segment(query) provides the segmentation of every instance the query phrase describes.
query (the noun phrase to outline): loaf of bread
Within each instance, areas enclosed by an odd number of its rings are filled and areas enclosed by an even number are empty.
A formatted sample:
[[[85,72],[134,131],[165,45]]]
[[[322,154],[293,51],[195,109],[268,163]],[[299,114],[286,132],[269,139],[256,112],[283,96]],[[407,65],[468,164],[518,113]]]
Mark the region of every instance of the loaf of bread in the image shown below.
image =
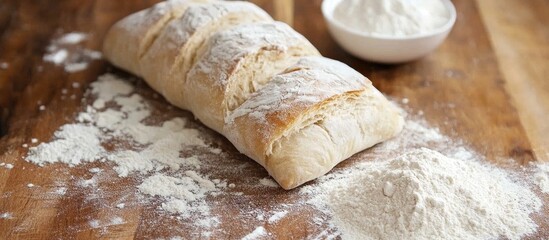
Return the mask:
[[[105,37],[103,47],[103,52],[109,56],[109,60],[118,66],[139,76],[142,76],[140,69],[140,60],[145,51],[147,50],[169,22],[180,17],[192,3],[201,2],[206,2],[207,0],[202,1],[198,0],[189,0],[185,1],[168,1],[157,4],[152,7],[133,14],[121,20],[111,27],[109,34]],[[155,84],[148,83],[157,90]]]
[[[267,13],[251,3],[234,1],[198,0],[181,0],[160,3],[151,8],[131,15],[115,24],[108,33],[104,42],[104,54],[111,63],[141,77],[172,104],[190,111],[205,125],[224,135],[241,152],[261,164],[284,189],[291,189],[325,174],[337,164],[356,153],[397,135],[403,127],[403,119],[397,109],[362,75],[343,63],[322,57],[309,41],[286,24],[273,21]]]

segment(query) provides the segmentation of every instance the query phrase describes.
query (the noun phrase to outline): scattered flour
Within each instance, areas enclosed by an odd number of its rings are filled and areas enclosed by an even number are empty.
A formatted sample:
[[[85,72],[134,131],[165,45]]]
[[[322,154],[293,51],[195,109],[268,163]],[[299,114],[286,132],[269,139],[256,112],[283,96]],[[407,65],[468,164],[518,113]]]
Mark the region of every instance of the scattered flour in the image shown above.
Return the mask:
[[[427,145],[431,143],[437,143],[449,141],[438,129],[428,126],[426,122],[419,120],[412,121],[408,120],[404,126],[404,128],[401,133],[397,138],[384,142],[380,150],[387,151],[395,151],[404,147],[410,147],[423,146]]]
[[[28,186],[26,187],[31,188],[35,186],[35,185],[31,183],[30,183],[26,185]]]
[[[205,199],[209,196],[215,196],[227,187],[227,181],[212,179],[199,173],[201,162],[199,156],[181,157],[181,152],[187,149],[201,148],[210,153],[222,153],[219,149],[211,147],[201,138],[201,134],[196,128],[186,128],[187,119],[177,117],[163,122],[158,126],[144,124],[151,115],[151,111],[141,95],[133,94],[135,87],[111,74],[100,76],[98,81],[91,84],[90,94],[96,96],[95,101],[76,117],[77,122],[64,125],[55,133],[53,141],[41,143],[35,147],[30,147],[26,160],[41,166],[52,163],[62,163],[74,166],[89,162],[108,161],[116,164],[113,168],[120,178],[136,174],[144,178],[137,188],[144,195],[157,196],[162,199],[161,209],[172,214],[177,214],[179,218],[186,219],[195,216],[200,220],[195,222],[196,226],[204,228],[216,227],[219,222],[218,218],[210,215],[210,208]],[[102,144],[117,139],[131,142],[132,148],[122,147],[107,151]],[[95,175],[91,178],[77,180],[77,186],[85,188],[90,187],[97,188],[99,175]],[[90,168],[88,172],[95,173],[101,172],[100,168]],[[107,103],[116,106],[104,109]],[[94,227],[97,222],[91,221],[90,226]],[[118,204],[117,208],[124,208],[124,204]]]
[[[45,55],[44,54],[43,60],[46,61],[51,62],[57,65],[59,65],[63,63],[66,59],[68,56],[68,51],[65,49],[61,49],[54,52],[49,53]]]
[[[260,226],[254,230],[254,231],[247,235],[242,238],[242,240],[255,240],[268,235],[268,233],[264,227]]]
[[[65,34],[58,38],[51,41],[50,45],[46,49],[46,53],[43,57],[44,61],[52,63],[59,66],[63,66],[65,71],[70,73],[77,72],[87,69],[89,64],[91,61],[101,59],[101,53],[87,49],[82,48],[77,45],[88,38],[87,34],[75,32]]]
[[[65,187],[61,187],[57,189],[56,189],[54,193],[61,195],[65,195],[67,190],[67,188]]]
[[[10,163],[6,164],[3,166],[7,169],[11,169],[15,166],[12,164],[8,164]]]
[[[301,193],[313,196],[309,203],[331,214],[333,223],[341,231],[343,239],[489,239],[501,237],[518,240],[521,236],[535,232],[537,226],[528,215],[541,209],[541,200],[526,187],[511,181],[508,175],[500,170],[483,165],[475,161],[465,161],[449,158],[435,151],[420,147],[390,161],[376,162],[366,162],[344,172],[323,177],[319,186],[302,188]]]
[[[110,222],[109,225],[117,225],[124,224],[125,222],[123,218],[116,216],[118,217],[113,217]]]
[[[98,220],[90,220],[89,222],[88,220],[88,225],[92,228],[96,228],[100,227],[100,221]]]
[[[158,173],[146,179],[138,188],[142,193],[154,196],[160,196],[167,199],[161,206],[163,209],[171,213],[179,213],[183,218],[187,218],[194,214],[199,214],[203,217],[210,215],[210,209],[205,200],[206,194],[212,194],[219,191],[225,187],[226,183],[221,183],[217,184],[193,171],[185,171],[182,176],[174,177]],[[208,222],[202,222],[207,227],[213,226],[219,221],[215,218],[210,218]]]
[[[11,213],[7,212],[0,214],[0,219],[12,219],[13,217],[13,215]]]
[[[78,62],[76,63],[70,63],[66,64],[64,69],[65,69],[66,72],[78,72],[84,70],[88,68],[88,63],[86,62]]]
[[[277,222],[281,219],[285,217],[287,215],[288,211],[280,211],[276,212],[267,220],[269,224],[272,224]]]
[[[272,187],[276,188],[280,186],[273,180],[269,177],[270,178],[263,178],[259,180],[259,184],[261,184],[263,186]]]
[[[72,32],[64,35],[56,41],[60,44],[77,44],[81,42],[87,38],[87,35],[83,33],[76,32]]]
[[[99,137],[101,136],[101,132],[97,127],[79,124],[67,124],[54,134],[56,139],[56,140],[49,143],[42,143],[35,147],[29,147],[29,153],[26,159],[28,161],[42,166],[47,163],[62,162],[70,165],[71,166],[77,165],[83,162],[92,162],[100,159],[105,152],[104,148],[101,146]]]
[[[534,164],[536,168],[534,174],[534,178],[533,178],[535,183],[540,189],[543,193],[549,193],[549,163],[543,163],[541,164]]]
[[[78,183],[79,186],[84,187],[97,187],[97,183],[98,184],[96,179],[95,178],[95,177],[90,178],[92,179],[81,179]]]
[[[332,173],[302,188],[300,198],[295,202],[275,206],[275,211],[255,208],[251,216],[260,224],[266,220],[270,224],[276,223],[290,212],[310,204],[327,214],[327,218],[314,216],[311,224],[328,227],[317,236],[322,239],[335,238],[342,233],[344,238],[361,235],[354,230],[358,227],[374,236],[382,231],[380,226],[392,226],[384,229],[391,232],[384,238],[397,237],[423,238],[432,237],[494,238],[499,236],[515,239],[536,229],[528,214],[539,209],[539,200],[526,189],[510,181],[503,172],[476,163],[482,157],[462,143],[446,136],[423,120],[409,117],[401,135],[369,150],[364,156],[379,159],[388,159],[399,152],[427,147],[440,151],[451,158],[423,149],[414,157],[413,152],[390,161],[358,163],[353,166]],[[187,118],[175,117],[156,124],[148,124],[150,118],[155,118],[154,110],[142,96],[136,93],[132,85],[110,74],[106,74],[90,85],[89,99],[94,99],[76,118],[76,122],[65,125],[55,132],[53,140],[30,147],[26,160],[41,166],[52,163],[61,163],[73,166],[99,161],[105,161],[113,166],[114,176],[134,178],[137,182],[137,189],[146,203],[158,203],[159,210],[194,226],[201,237],[208,238],[214,229],[220,226],[221,218],[212,209],[212,203],[208,198],[228,193],[228,188],[234,188],[235,184],[204,174],[203,157],[199,154],[188,155],[184,153],[191,150],[211,154],[222,154],[221,149],[211,147],[198,129],[189,127]],[[102,172],[100,168],[90,168],[93,177],[89,179],[73,178],[77,186],[93,192],[85,198],[90,201],[101,198],[100,179],[106,176],[109,171]],[[265,227],[258,227],[243,239],[268,238],[269,234]],[[278,188],[277,184],[270,178],[260,178],[251,185]],[[365,227],[360,225],[370,221],[374,213],[377,218],[376,224]],[[96,229],[101,225],[99,220],[90,220],[88,226]],[[66,195],[67,187],[56,188],[55,194]],[[441,226],[449,230],[442,235],[436,235]],[[114,222],[108,218],[101,222],[106,226]],[[119,209],[125,208],[127,202],[114,205]],[[457,206],[463,215],[455,216]],[[7,168],[13,168],[12,164],[3,164]],[[397,213],[401,214],[399,219],[393,216]],[[423,158],[420,153],[432,156]],[[431,224],[438,227],[426,229]],[[372,211],[363,211],[365,206]],[[118,202],[129,201],[120,198]]]

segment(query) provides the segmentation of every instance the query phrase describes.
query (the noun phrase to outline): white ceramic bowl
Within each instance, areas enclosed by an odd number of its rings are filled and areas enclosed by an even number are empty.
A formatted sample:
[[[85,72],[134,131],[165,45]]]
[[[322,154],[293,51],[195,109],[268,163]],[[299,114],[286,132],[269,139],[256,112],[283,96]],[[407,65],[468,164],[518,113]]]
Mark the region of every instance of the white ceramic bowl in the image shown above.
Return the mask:
[[[456,20],[456,11],[454,6],[450,0],[442,0],[450,13],[450,19],[445,25],[431,32],[407,36],[377,36],[355,30],[345,26],[333,18],[333,13],[336,7],[342,0],[323,0],[321,8],[330,33],[339,45],[348,52],[355,56],[365,60],[384,63],[398,63],[410,61],[424,56],[436,49],[445,39],[451,30]]]

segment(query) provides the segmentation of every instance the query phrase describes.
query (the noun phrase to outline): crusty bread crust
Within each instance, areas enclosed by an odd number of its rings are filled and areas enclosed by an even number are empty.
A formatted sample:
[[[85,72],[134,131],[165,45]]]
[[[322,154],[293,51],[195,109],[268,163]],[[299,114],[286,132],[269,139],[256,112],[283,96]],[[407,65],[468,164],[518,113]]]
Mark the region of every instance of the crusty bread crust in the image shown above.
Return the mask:
[[[200,57],[201,49],[212,35],[221,30],[234,27],[241,24],[259,22],[273,22],[272,18],[265,12],[254,4],[246,2],[238,2],[212,1],[211,2],[202,4],[191,4],[182,16],[171,21],[164,29],[148,51],[144,53],[143,57],[140,61],[140,65],[143,75],[149,82],[153,82],[157,85],[158,91],[164,95],[169,102],[183,109],[189,109],[185,104],[181,88],[173,88],[173,86],[184,85],[188,71]]]
[[[401,131],[404,121],[398,109],[375,88],[367,78],[343,63],[322,57],[309,41],[285,24],[272,21],[262,10],[248,3],[190,0],[182,0],[161,3],[150,9],[133,14],[114,25],[107,35],[104,44],[104,54],[113,64],[144,78],[155,89],[168,99],[172,104],[191,111],[204,124],[227,137],[237,149],[263,166],[284,189],[291,189],[325,174],[337,164],[356,153],[394,136]],[[204,19],[202,12],[209,12]]]
[[[291,189],[326,173],[338,163],[356,153],[394,136],[402,129],[403,121],[397,108],[390,103],[381,93],[374,88],[369,80],[346,65],[336,61],[321,57],[304,57],[296,65],[291,67],[284,73],[278,75],[227,117],[224,132],[225,136],[236,146],[238,150],[249,156],[265,167],[283,188]]]
[[[129,71],[142,77],[139,60],[142,55],[151,45],[163,28],[173,19],[179,17],[183,14],[190,4],[198,2],[206,2],[206,0],[180,0],[178,1],[168,1],[159,3],[150,8],[134,13],[117,22],[111,27],[104,40],[103,47],[103,55],[113,64],[121,68]],[[156,90],[155,84],[148,83]]]
[[[209,127],[219,132],[223,132],[224,119],[233,108],[237,107],[250,96],[244,90],[257,91],[275,75],[283,71],[297,61],[297,57],[303,56],[320,55],[310,42],[287,25],[280,22],[267,23],[247,24],[219,32],[212,37],[202,57],[191,70],[188,74],[189,79],[184,86],[183,90],[187,105],[199,120]]]

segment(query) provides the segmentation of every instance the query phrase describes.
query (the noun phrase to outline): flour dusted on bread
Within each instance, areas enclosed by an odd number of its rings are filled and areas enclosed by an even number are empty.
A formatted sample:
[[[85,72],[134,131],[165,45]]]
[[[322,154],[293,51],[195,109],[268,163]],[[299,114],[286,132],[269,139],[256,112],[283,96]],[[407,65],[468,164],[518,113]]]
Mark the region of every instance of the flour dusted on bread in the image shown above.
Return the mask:
[[[374,88],[369,80],[346,65],[339,62],[321,57],[305,57],[281,74],[274,77],[272,81],[254,94],[228,117],[225,131],[227,137],[238,149],[264,166],[280,185],[287,189],[295,187],[324,174],[341,161],[360,151],[397,134],[402,128],[403,120],[397,109]]]
[[[318,51],[305,38],[283,23],[276,22],[271,23],[246,24],[225,31],[221,31],[212,36],[201,58],[188,74],[189,81],[184,85],[183,90],[185,101],[198,119],[211,128],[219,132],[223,131],[224,119],[229,113],[249,98],[250,94],[258,90],[275,76],[297,61],[299,56],[319,55]]]
[[[282,74],[276,75],[265,90],[255,92],[253,95],[253,101],[246,101],[246,103],[233,111],[224,121],[228,124],[233,124],[235,119],[248,114],[253,117],[261,121],[266,121],[266,115],[271,114],[277,111],[282,111],[296,105],[313,105],[323,100],[344,92],[361,90],[372,82],[344,64],[340,62],[318,57],[309,57],[305,58],[301,58],[297,63],[285,70]]]
[[[179,89],[175,89],[171,86],[185,84],[186,74],[200,56],[199,51],[210,36],[220,30],[226,29],[240,24],[258,22],[265,22],[272,21],[272,18],[264,11],[255,5],[247,2],[241,2],[229,3],[222,1],[212,1],[214,2],[202,4],[198,3],[189,5],[183,15],[170,21],[155,40],[150,48],[145,52],[140,60],[140,68],[144,77],[148,79],[153,88],[162,93],[166,96],[167,100],[180,107],[185,108],[182,101]]]
[[[181,16],[191,4],[199,2],[206,2],[209,0],[173,0],[159,3],[150,8],[134,13],[119,21],[113,25],[104,39],[103,50],[104,55],[115,65],[131,72],[139,76],[143,76],[140,70],[140,59],[154,41],[165,26],[172,20]]]
[[[107,35],[104,46],[107,58],[116,65],[144,78],[152,87],[177,106],[189,110],[204,124],[227,137],[237,149],[262,165],[284,189],[290,189],[323,175],[340,162],[356,153],[394,136],[402,129],[403,120],[398,111],[364,76],[342,63],[322,57],[309,41],[285,24],[273,21],[250,3],[213,1],[184,1],[180,4],[164,3],[130,16],[114,25]]]

